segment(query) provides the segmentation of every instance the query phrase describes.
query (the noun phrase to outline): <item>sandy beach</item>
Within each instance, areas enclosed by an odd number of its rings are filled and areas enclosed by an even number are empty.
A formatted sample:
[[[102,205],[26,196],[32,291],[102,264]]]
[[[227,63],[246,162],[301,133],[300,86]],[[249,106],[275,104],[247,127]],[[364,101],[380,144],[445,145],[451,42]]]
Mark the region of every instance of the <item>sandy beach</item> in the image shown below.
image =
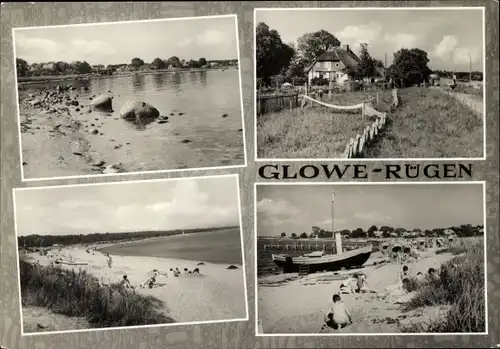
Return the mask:
[[[227,269],[229,265],[210,263],[177,259],[122,256],[111,256],[113,261],[111,269],[107,264],[107,258],[102,252],[96,251],[87,252],[88,246],[72,246],[60,249],[54,247],[46,256],[42,256],[38,253],[30,253],[25,256],[34,262],[38,261],[39,265],[50,265],[53,260],[60,258],[66,261],[71,259],[78,263],[86,263],[86,265],[75,265],[59,264],[63,269],[84,270],[100,279],[103,284],[118,283],[122,278],[126,274],[136,292],[146,295],[153,296],[165,303],[164,312],[178,323],[238,319],[246,318],[246,306],[243,269],[241,265],[236,265],[238,269]],[[161,274],[166,272],[167,276],[159,275],[155,282],[166,285],[156,288],[142,288],[138,286],[152,276],[154,269],[158,269]],[[191,270],[198,267],[201,275],[185,273],[184,268]],[[178,268],[181,272],[180,277],[175,277],[169,268]],[[91,247],[102,247],[105,245],[92,245]]]
[[[283,274],[264,277],[258,280],[258,318],[262,324],[263,333],[267,334],[274,333],[320,333],[324,315],[332,305],[332,295],[340,292],[340,285],[347,276],[348,272],[326,272],[313,274],[299,278],[297,274]],[[353,324],[341,330],[325,330],[325,332],[342,333],[394,333],[401,332],[400,328],[416,323],[427,322],[431,319],[443,316],[446,307],[430,307],[409,312],[403,312],[399,303],[412,295],[403,296],[395,292],[391,294],[386,288],[397,283],[397,276],[403,265],[396,263],[379,263],[384,259],[380,251],[372,254],[365,267],[356,271],[362,271],[367,277],[368,286],[378,293],[350,294],[341,294],[342,300],[353,317]],[[451,253],[443,253],[436,256],[434,248],[421,254],[421,259],[411,263],[406,263],[410,270],[411,274],[415,276],[417,272],[426,273],[429,268],[439,269],[440,265],[454,257]],[[348,273],[353,274],[354,270]]]

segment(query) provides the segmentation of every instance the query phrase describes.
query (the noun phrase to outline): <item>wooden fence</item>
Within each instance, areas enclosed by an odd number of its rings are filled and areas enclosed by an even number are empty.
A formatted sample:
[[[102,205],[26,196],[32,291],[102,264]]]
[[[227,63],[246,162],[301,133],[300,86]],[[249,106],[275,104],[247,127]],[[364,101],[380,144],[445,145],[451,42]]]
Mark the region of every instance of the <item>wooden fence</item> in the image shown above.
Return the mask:
[[[267,113],[276,112],[286,109],[290,110],[294,108],[300,107],[299,94],[295,92],[295,94],[286,95],[266,96],[262,96],[257,98],[257,107],[256,105],[257,112],[257,116],[259,116]]]

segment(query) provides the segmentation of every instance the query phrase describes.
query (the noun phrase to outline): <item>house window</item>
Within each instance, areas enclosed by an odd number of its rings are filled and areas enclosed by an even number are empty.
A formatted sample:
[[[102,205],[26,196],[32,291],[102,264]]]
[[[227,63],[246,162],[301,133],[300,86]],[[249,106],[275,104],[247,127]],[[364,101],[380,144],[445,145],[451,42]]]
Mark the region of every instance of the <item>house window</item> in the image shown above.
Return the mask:
[[[339,65],[339,63],[335,63],[335,67],[338,67]]]

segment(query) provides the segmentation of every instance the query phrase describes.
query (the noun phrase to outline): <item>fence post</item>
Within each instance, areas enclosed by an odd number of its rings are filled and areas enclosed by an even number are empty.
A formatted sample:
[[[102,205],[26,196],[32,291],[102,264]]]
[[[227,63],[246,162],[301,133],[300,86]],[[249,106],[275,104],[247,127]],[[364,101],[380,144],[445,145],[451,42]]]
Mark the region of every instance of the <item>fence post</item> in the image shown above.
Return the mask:
[[[293,101],[292,103],[292,98],[289,98],[289,109],[292,110],[292,105]]]
[[[376,97],[376,105],[378,108],[379,104],[379,92],[377,92]]]

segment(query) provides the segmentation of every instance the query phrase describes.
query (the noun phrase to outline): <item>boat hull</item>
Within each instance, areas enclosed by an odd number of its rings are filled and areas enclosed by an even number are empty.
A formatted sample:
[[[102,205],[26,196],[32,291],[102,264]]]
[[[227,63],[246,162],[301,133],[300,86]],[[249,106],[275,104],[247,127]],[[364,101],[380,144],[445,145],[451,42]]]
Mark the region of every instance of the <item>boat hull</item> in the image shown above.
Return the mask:
[[[344,268],[346,269],[358,267],[362,266],[369,258],[372,252],[372,247],[370,246],[357,250],[351,251],[338,255],[332,255],[314,258],[306,257],[294,257],[286,255],[273,255],[273,261],[278,267],[282,268],[284,273],[292,273],[299,272],[301,268],[307,268],[308,273],[312,273],[324,271],[337,271]]]

